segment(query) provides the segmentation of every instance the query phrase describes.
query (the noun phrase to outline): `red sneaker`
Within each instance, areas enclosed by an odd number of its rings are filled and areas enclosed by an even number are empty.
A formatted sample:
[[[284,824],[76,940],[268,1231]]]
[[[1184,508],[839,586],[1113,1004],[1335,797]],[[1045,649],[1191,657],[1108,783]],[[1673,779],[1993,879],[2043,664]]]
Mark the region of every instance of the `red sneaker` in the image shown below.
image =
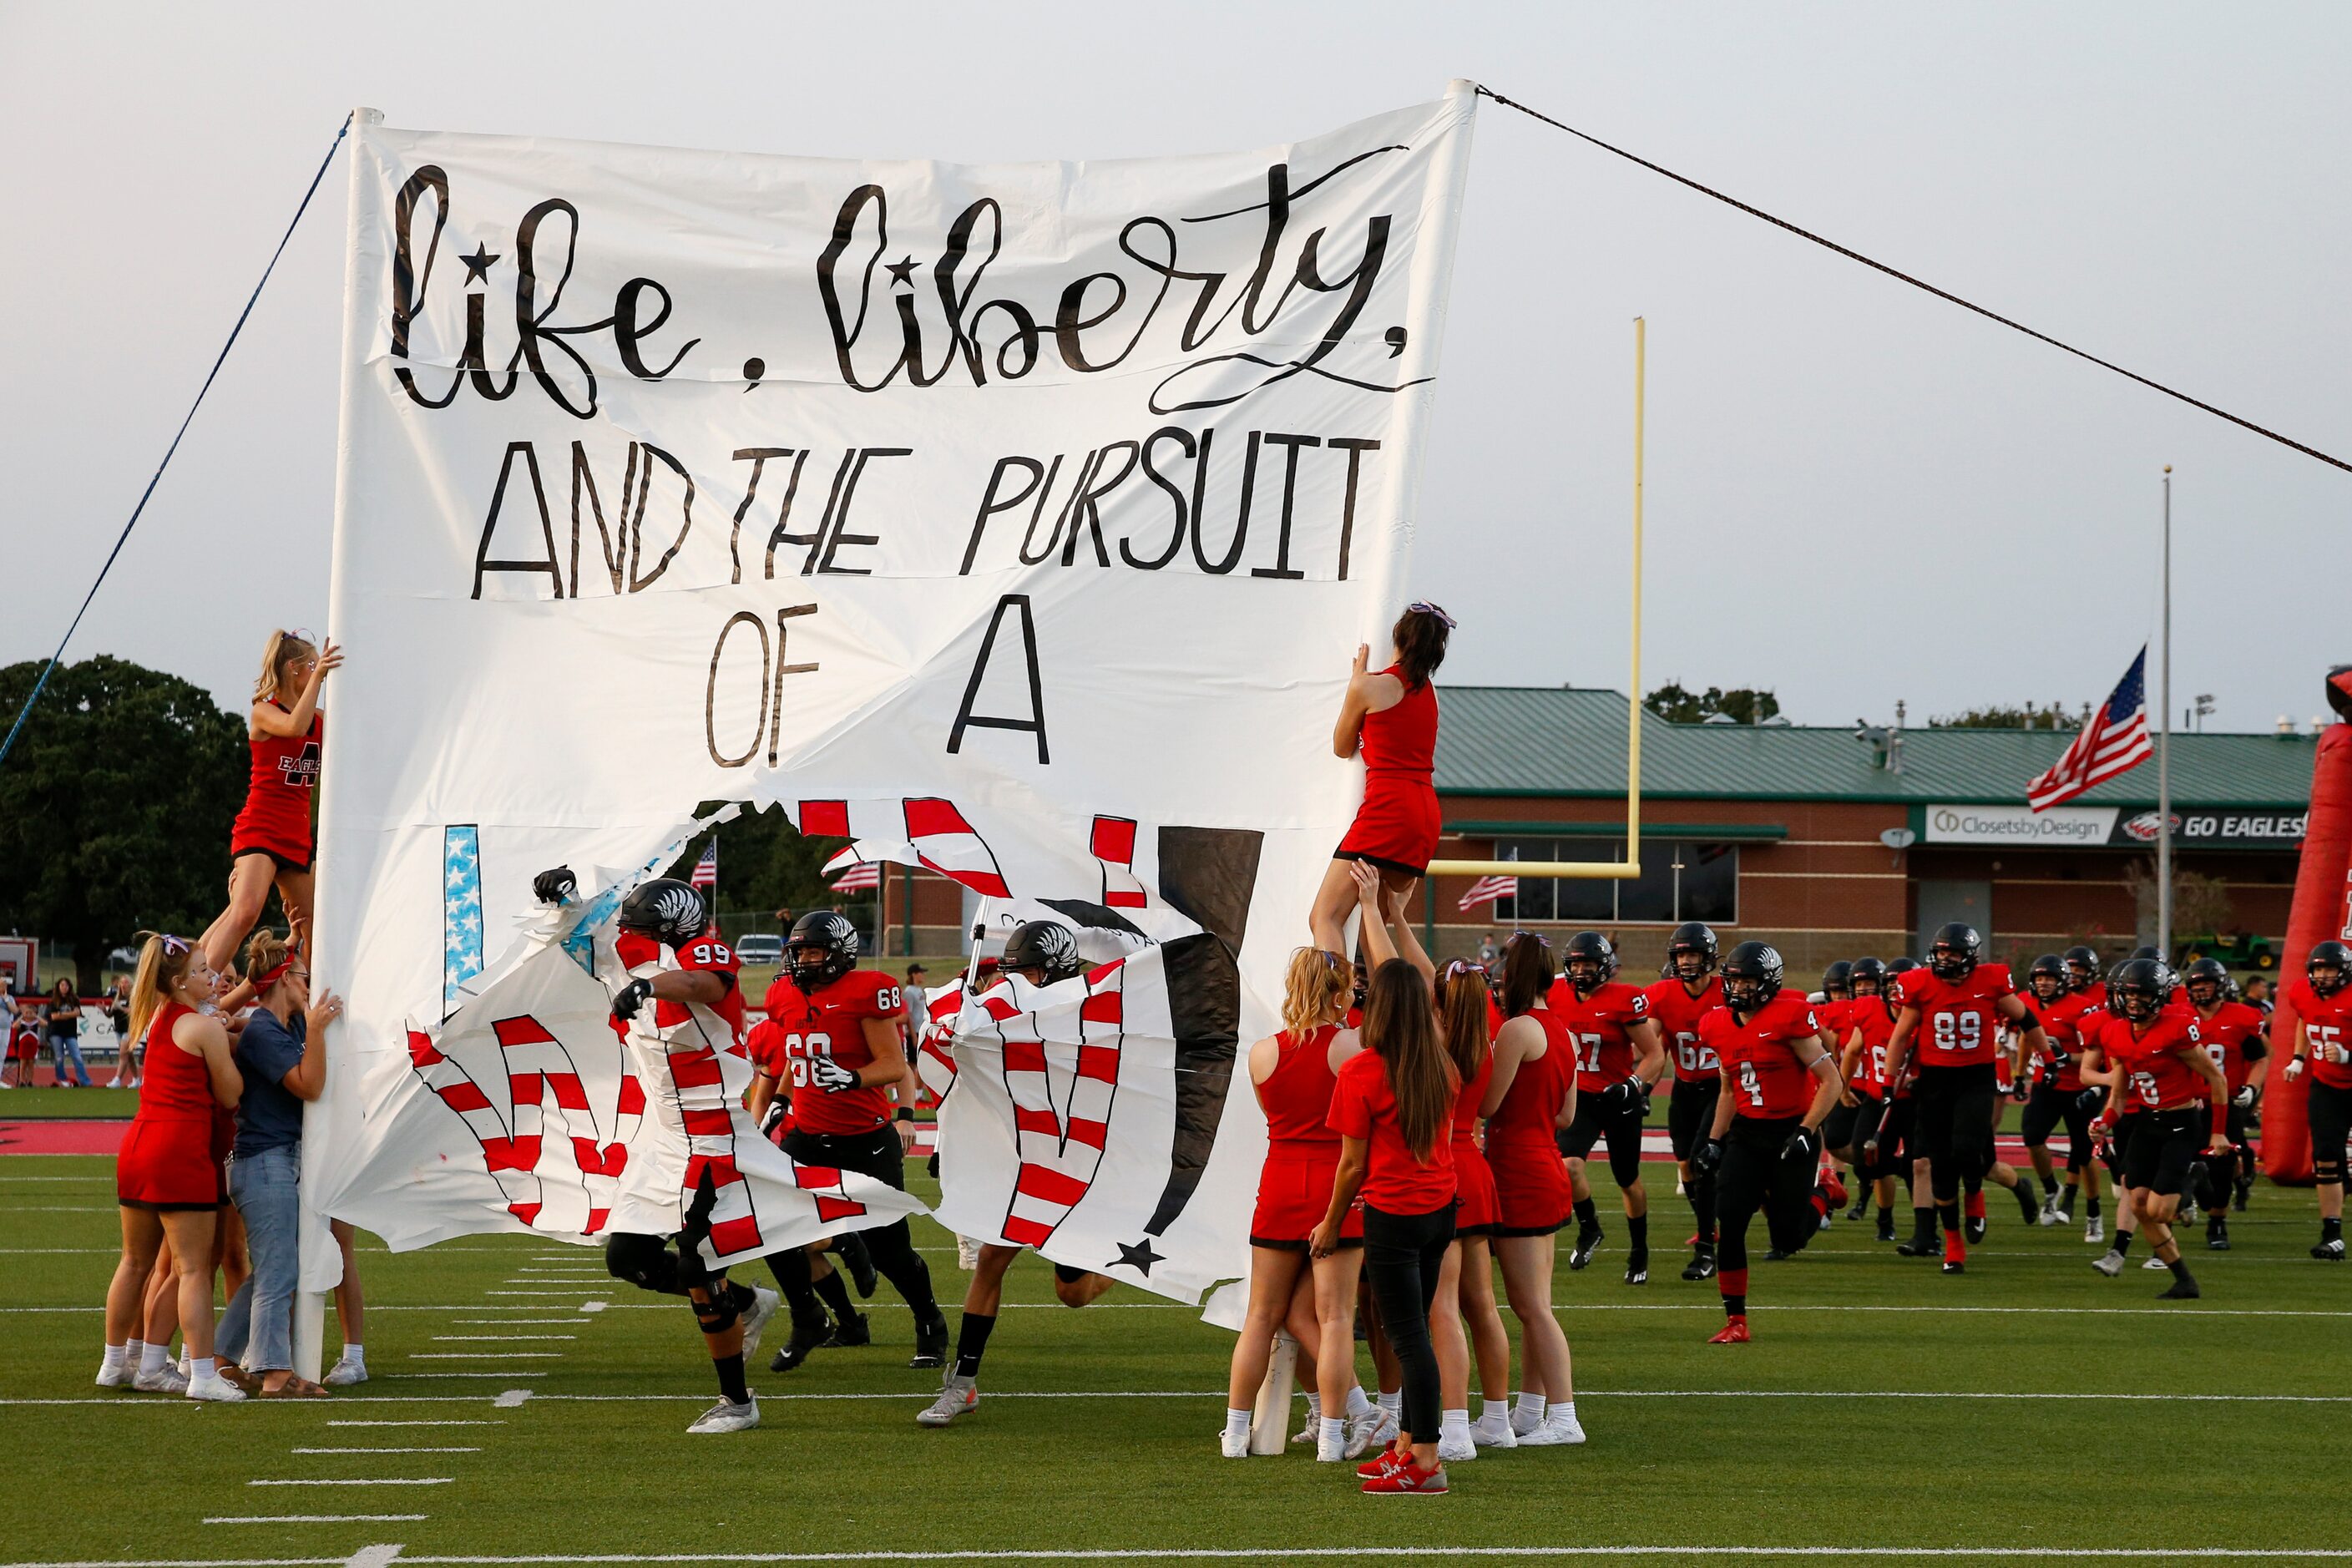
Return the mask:
[[[1944,1258],[1941,1272],[1949,1275],[1964,1273],[1966,1247],[1963,1237],[1958,1232],[1948,1232],[1945,1237]]]
[[[1364,1481],[1360,1490],[1368,1494],[1402,1494],[1432,1495],[1445,1493],[1448,1489],[1445,1469],[1442,1463],[1424,1470],[1408,1458],[1381,1473]]]
[[[1359,1477],[1368,1479],[1383,1475],[1402,1462],[1402,1457],[1398,1449],[1391,1447],[1362,1462],[1356,1468]]]
[[[1827,1199],[1831,1209],[1843,1208],[1848,1201],[1848,1190],[1833,1170],[1828,1170],[1823,1173],[1819,1184],[1821,1191]]]
[[[1712,1344],[1750,1343],[1751,1339],[1746,1315],[1730,1315],[1724,1328],[1706,1342]]]

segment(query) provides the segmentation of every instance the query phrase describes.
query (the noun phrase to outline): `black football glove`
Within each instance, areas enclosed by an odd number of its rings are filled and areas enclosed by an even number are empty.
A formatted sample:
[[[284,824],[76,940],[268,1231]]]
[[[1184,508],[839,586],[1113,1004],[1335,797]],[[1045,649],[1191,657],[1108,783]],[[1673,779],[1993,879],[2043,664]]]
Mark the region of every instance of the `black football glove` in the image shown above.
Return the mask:
[[[2085,1086],[2075,1095],[2075,1104],[2077,1109],[2084,1111],[2095,1112],[2103,1106],[2105,1091],[2104,1088],[2097,1086]]]
[[[1780,1152],[1780,1160],[1790,1164],[1809,1164],[1818,1160],[1820,1150],[1820,1138],[1817,1131],[1800,1125],[1785,1141]]]
[[[1725,1147],[1720,1140],[1709,1138],[1701,1142],[1693,1152],[1688,1162],[1694,1174],[1706,1176],[1714,1174],[1724,1160]]]
[[[775,1130],[782,1123],[788,1113],[788,1106],[782,1099],[771,1101],[760,1122],[760,1130],[762,1134],[772,1137]]]
[[[640,978],[632,981],[616,994],[612,1004],[612,1016],[625,1022],[634,1019],[645,1003],[652,994],[653,984],[649,978]]]
[[[2031,1079],[2021,1077],[2013,1079],[2010,1096],[2012,1100],[2021,1103],[2026,1102],[2030,1098],[2032,1088]]]
[[[1619,1115],[1641,1103],[1641,1083],[1637,1077],[1609,1084],[1598,1096],[1603,1114]]]
[[[532,887],[535,899],[541,904],[555,905],[566,901],[576,890],[576,878],[568,866],[560,866],[540,873],[533,879]]]
[[[810,1059],[808,1072],[809,1081],[814,1087],[825,1092],[838,1092],[862,1087],[858,1073],[828,1058],[820,1057]]]

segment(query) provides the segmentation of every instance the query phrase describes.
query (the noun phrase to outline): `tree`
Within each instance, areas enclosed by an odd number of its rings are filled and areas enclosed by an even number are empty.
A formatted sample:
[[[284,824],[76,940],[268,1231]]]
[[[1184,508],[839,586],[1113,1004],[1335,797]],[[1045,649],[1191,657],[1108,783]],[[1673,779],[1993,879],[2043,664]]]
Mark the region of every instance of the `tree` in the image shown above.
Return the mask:
[[[1693,693],[1675,681],[1654,689],[1644,700],[1644,706],[1650,712],[1675,723],[1699,723],[1720,715],[1742,724],[1756,725],[1777,716],[1781,710],[1775,695],[1769,689],[1708,688],[1702,693]]]
[[[2091,710],[2087,704],[2071,712],[2060,702],[2043,706],[2030,702],[2019,707],[1988,706],[1969,709],[1957,714],[1931,717],[1928,721],[1929,729],[1987,729],[2074,730],[2087,722]]]
[[[720,901],[730,910],[768,911],[787,906],[800,911],[831,906],[836,900],[821,875],[823,864],[848,842],[845,839],[802,837],[785,807],[746,811],[692,839],[678,865],[691,867],[713,834],[719,841]],[[719,808],[721,803],[709,802],[700,808],[703,815]]]
[[[142,928],[192,935],[209,924],[225,905],[230,830],[242,802],[248,763],[244,723],[189,681],[111,657],[100,656],[57,669],[0,772],[0,908],[12,930],[70,947],[82,992],[95,994],[106,954]],[[0,668],[0,710],[13,720],[40,673],[37,660]]]

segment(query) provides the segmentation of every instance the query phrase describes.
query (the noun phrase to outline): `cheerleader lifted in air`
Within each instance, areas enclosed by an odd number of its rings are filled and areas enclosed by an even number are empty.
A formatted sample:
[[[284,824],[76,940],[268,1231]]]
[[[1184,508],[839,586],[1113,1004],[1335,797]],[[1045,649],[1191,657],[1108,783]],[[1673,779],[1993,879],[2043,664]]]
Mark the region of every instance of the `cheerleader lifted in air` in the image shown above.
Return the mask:
[[[1366,776],[1364,798],[1318,889],[1309,917],[1315,945],[1345,957],[1343,925],[1359,900],[1349,862],[1360,860],[1377,868],[1389,895],[1406,894],[1423,875],[1440,837],[1441,820],[1433,778],[1439,708],[1432,680],[1445,654],[1454,619],[1433,603],[1411,604],[1391,628],[1392,658],[1382,669],[1370,670],[1369,645],[1360,645],[1333,738],[1334,754],[1343,759],[1362,755]]]

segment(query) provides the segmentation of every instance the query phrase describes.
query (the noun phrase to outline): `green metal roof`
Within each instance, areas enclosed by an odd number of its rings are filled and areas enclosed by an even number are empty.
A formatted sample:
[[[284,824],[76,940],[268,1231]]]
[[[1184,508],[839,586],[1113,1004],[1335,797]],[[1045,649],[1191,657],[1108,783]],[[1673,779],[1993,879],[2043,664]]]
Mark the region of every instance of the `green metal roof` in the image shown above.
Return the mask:
[[[2026,783],[2061,756],[2073,736],[2064,731],[1906,729],[1900,775],[1874,765],[1874,750],[1844,728],[1672,723],[1645,713],[1643,719],[1643,792],[1645,798],[1819,800],[1859,802],[1989,804],[2023,802]],[[1443,686],[1435,781],[1441,794],[1622,798],[1625,789],[1626,697],[1604,689]],[[2174,734],[2171,744],[2171,796],[2179,804],[2299,811],[2307,803],[2315,750],[2314,735]],[[2083,805],[2154,805],[2157,774],[2153,759],[2080,796]]]

